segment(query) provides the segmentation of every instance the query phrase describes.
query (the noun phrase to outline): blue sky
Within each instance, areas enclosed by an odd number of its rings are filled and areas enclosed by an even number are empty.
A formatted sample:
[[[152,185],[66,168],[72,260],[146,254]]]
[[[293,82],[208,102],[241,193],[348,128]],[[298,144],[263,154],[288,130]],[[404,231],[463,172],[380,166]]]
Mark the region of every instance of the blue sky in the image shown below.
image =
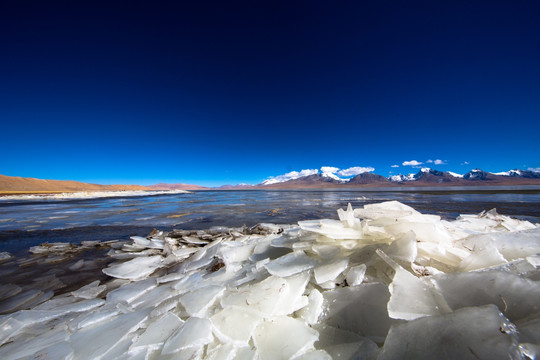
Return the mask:
[[[538,140],[540,120],[540,3],[535,1],[414,1],[356,1],[332,3],[326,1],[164,2],[79,2],[67,3],[20,1],[2,5],[0,13],[0,174],[106,183],[133,183],[180,182],[210,185],[253,183],[288,172],[331,166],[345,169],[356,166],[375,168],[375,173],[386,175],[419,171],[402,163],[414,160],[434,168],[462,173],[477,167],[490,172],[540,167]],[[426,163],[439,159],[443,164]]]

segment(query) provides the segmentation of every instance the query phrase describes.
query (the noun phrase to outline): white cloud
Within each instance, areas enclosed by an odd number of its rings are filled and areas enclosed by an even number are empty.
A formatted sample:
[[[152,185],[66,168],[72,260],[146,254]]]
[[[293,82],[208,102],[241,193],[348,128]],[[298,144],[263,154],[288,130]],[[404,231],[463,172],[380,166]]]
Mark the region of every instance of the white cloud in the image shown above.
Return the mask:
[[[281,175],[273,177],[270,177],[262,183],[267,185],[284,182],[306,176],[317,174],[320,171],[317,169],[304,169],[300,171],[292,171],[288,173]]]
[[[535,168],[529,167],[528,170],[534,172],[540,172],[540,167]]]
[[[400,166],[398,165],[391,165],[392,168],[397,168]]]
[[[358,175],[367,172],[371,172],[375,170],[373,167],[351,167],[347,169],[339,170],[337,173],[342,176],[347,177]]]
[[[446,163],[446,162],[440,159],[432,160],[430,159],[425,162],[427,163],[432,163],[436,165],[445,165]]]
[[[404,166],[418,166],[424,163],[422,162],[421,162],[414,160],[410,160],[412,161],[405,161],[401,164]]]
[[[461,163],[461,165],[467,165],[471,164],[467,161],[463,161],[465,162]]]
[[[336,167],[324,166],[320,169],[323,174],[332,174],[338,172],[340,169]]]

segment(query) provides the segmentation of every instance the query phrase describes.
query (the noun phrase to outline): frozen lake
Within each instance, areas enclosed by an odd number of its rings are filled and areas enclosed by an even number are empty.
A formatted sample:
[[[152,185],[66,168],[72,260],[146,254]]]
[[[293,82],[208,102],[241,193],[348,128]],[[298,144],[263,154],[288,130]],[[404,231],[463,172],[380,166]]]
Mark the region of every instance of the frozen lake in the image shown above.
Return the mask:
[[[524,190],[454,189],[450,191],[443,189],[410,189],[393,191],[340,190],[272,191],[255,190],[245,191],[200,191],[187,194],[174,194],[146,196],[87,199],[43,200],[5,200],[0,202],[0,250],[18,253],[23,252],[30,246],[49,241],[78,242],[86,240],[101,240],[126,239],[130,235],[147,235],[152,229],[169,230],[174,228],[193,229],[203,229],[215,226],[252,226],[261,222],[282,223],[295,223],[300,220],[327,218],[337,219],[336,209],[346,207],[349,202],[355,208],[371,203],[394,200],[410,205],[421,212],[441,215],[444,219],[454,219],[460,214],[475,214],[495,207],[499,213],[535,222],[540,222],[540,190]]]

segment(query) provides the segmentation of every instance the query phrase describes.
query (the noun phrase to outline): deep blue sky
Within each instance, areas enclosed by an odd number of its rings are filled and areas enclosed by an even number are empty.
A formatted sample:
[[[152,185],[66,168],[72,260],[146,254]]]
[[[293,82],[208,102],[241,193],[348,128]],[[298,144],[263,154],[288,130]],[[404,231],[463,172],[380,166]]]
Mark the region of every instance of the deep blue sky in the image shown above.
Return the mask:
[[[324,166],[340,167],[369,166],[382,175],[419,171],[402,162],[442,159],[446,164],[429,166],[462,173],[476,167],[489,171],[540,167],[538,140],[540,129],[540,1],[244,1],[129,1],[123,2],[70,1],[62,2],[11,0],[0,4],[0,174],[109,183],[154,183],[160,181],[196,183],[206,185],[247,182],[256,184],[269,176]]]

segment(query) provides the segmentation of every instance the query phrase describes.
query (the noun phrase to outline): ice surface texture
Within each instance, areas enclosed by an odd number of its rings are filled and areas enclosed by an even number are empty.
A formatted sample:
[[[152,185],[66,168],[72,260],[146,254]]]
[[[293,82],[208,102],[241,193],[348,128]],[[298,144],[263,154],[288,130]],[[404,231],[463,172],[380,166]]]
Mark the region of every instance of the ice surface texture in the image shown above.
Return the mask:
[[[253,228],[163,232],[155,231],[147,237],[132,237],[130,242],[115,245],[108,255],[115,261],[102,270],[110,280],[89,282],[68,293],[54,296],[54,289],[43,291],[10,284],[2,286],[0,296],[0,359],[48,358],[63,359],[424,359],[532,359],[540,355],[540,229],[537,225],[503,216],[491,211],[476,215],[462,215],[454,221],[442,221],[439,216],[422,214],[408,206],[395,201],[338,210],[339,220],[324,219],[299,222],[298,226],[263,224]],[[58,256],[77,249],[67,243],[32,248],[36,254]],[[72,271],[83,271],[86,262],[73,264]]]

